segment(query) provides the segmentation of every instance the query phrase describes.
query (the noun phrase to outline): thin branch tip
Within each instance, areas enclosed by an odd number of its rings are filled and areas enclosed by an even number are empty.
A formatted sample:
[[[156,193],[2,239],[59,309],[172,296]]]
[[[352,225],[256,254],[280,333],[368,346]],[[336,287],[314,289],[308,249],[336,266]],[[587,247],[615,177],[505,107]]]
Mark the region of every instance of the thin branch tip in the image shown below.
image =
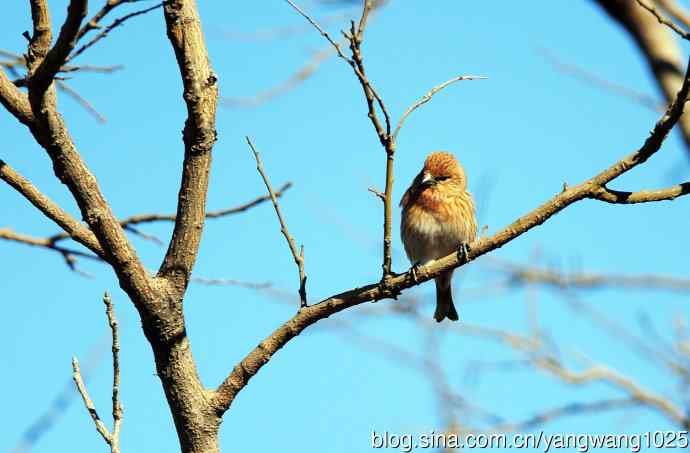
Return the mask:
[[[255,157],[257,170],[262,178],[268,192],[281,227],[281,231],[287,242],[291,253],[298,268],[299,278],[300,285],[299,285],[300,307],[307,307],[306,282],[307,277],[304,268],[304,244],[298,249],[295,240],[290,234],[286,223],[284,219],[279,205],[278,200],[263,166],[263,163],[259,153],[249,136],[246,136],[246,141]]]

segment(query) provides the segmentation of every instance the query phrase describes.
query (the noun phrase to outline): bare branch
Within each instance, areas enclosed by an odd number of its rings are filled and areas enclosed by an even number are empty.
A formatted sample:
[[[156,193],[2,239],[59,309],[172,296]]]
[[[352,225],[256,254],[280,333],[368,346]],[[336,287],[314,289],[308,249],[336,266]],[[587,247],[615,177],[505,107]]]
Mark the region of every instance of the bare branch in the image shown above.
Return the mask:
[[[145,14],[162,7],[163,3],[161,2],[151,7],[130,13],[120,18],[116,19],[113,23],[109,25],[100,33],[88,42],[80,47],[70,55],[67,61],[69,61],[75,58],[104,38],[114,29],[124,24],[128,20],[134,17]]]
[[[684,30],[672,21],[664,17],[654,6],[649,4],[642,0],[636,0],[637,4],[648,11],[653,15],[654,15],[659,22],[660,23],[668,27],[684,39],[690,40],[690,34]]]
[[[211,219],[223,217],[239,213],[244,212],[267,201],[271,200],[270,195],[263,195],[236,207],[207,212],[205,216],[207,219]],[[124,219],[120,221],[121,225],[126,226],[161,221],[175,221],[176,216],[173,214],[138,214]],[[292,182],[286,182],[274,195],[279,199],[285,192],[293,186]]]
[[[552,51],[544,48],[539,48],[538,51],[555,70],[563,74],[569,75],[588,84],[630,99],[635,102],[647,108],[656,112],[663,112],[666,107],[665,103],[653,96],[605,79],[579,66],[561,61]]]
[[[401,291],[431,279],[448,270],[456,268],[498,248],[544,222],[573,203],[591,196],[594,191],[645,161],[659,150],[666,136],[682,114],[690,86],[690,60],[682,87],[675,100],[655,126],[650,135],[639,149],[583,183],[565,190],[492,236],[476,240],[468,246],[466,251],[460,251],[439,259],[430,264],[417,267],[414,279],[411,271],[390,277],[385,285],[371,284],[338,294],[303,309],[277,329],[248,354],[233,370],[223,383],[216,390],[215,400],[220,412],[227,410],[237,394],[264,365],[269,362],[273,354],[311,325],[338,312],[365,302],[397,297]]]
[[[95,117],[98,122],[102,123],[106,123],[107,119],[88,101],[83,97],[75,90],[68,86],[65,82],[58,80],[56,83],[57,88],[65,93],[73,99],[93,116]]]
[[[114,312],[112,301],[109,294],[106,292],[103,300],[106,307],[106,312],[112,335],[113,380],[112,395],[112,413],[114,424],[110,443],[111,447],[112,453],[119,453],[119,435],[121,427],[123,410],[120,399],[120,364],[119,357],[120,347],[118,325]]]
[[[538,358],[534,359],[534,364],[558,377],[564,381],[573,384],[584,384],[594,382],[604,382],[612,385],[624,391],[639,402],[656,409],[667,417],[681,426],[686,426],[688,421],[682,409],[678,408],[669,400],[644,388],[633,380],[621,375],[610,369],[604,366],[594,366],[582,372],[576,372],[566,369],[553,357],[547,358]]]
[[[690,29],[690,13],[684,8],[680,5],[674,0],[656,0],[656,2],[674,18],[683,25],[686,29]]]
[[[52,220],[66,232],[64,237],[70,237],[86,247],[101,257],[105,259],[104,253],[98,241],[92,232],[60,207],[50,199],[41,193],[32,183],[21,175],[0,159],[0,178],[7,183],[23,196],[40,211],[47,217]],[[53,244],[57,241],[51,238],[50,243]]]
[[[118,323],[114,313],[112,302],[109,294],[106,292],[103,299],[106,309],[106,313],[111,331],[112,337],[113,376],[112,399],[113,431],[109,432],[102,420],[101,420],[84,384],[77,358],[73,357],[72,361],[73,369],[73,380],[94,423],[98,432],[110,447],[111,453],[120,453],[119,440],[123,412],[119,396],[120,388],[120,376],[119,353],[120,349],[119,340]]]
[[[496,425],[485,431],[496,432],[522,432],[530,430],[563,417],[595,413],[633,407],[640,406],[640,402],[633,398],[617,398],[615,399],[609,399],[587,403],[572,403],[546,410],[525,420],[515,422],[503,423]]]
[[[362,15],[357,28],[352,20],[349,33],[343,32],[344,37],[349,41],[352,58],[346,57],[343,53],[340,45],[333,40],[317,22],[290,0],[285,0],[324,36],[335,49],[339,57],[345,61],[353,70],[363,90],[366,100],[368,111],[368,116],[386,153],[386,177],[384,206],[382,282],[386,284],[392,273],[392,259],[391,255],[392,243],[391,233],[392,217],[392,200],[395,145],[395,138],[391,134],[391,123],[390,116],[381,98],[372,85],[366,75],[361,50],[361,46],[368,18],[373,9],[374,5],[371,0],[364,0]],[[384,116],[385,122],[385,130],[379,119],[376,108],[378,106]],[[376,5],[382,5],[379,1]]]
[[[44,239],[16,233],[10,229],[4,228],[0,228],[0,239],[32,246],[39,247],[54,251],[61,255],[69,269],[74,272],[85,277],[91,277],[91,275],[77,268],[77,257],[85,258],[100,261],[100,257],[69,248],[56,245],[50,238]]]
[[[184,160],[174,230],[164,259],[159,270],[159,276],[174,280],[179,289],[186,287],[197,255],[203,229],[206,210],[206,201],[212,149],[217,138],[216,125],[216,115],[218,91],[217,77],[212,71],[198,13],[195,2],[178,0],[172,0],[164,3],[164,12],[169,39],[175,54],[183,84],[183,98],[187,107],[187,117],[183,131],[184,147]]]
[[[541,284],[550,285],[561,289],[568,288],[593,289],[604,288],[641,289],[660,289],[683,292],[690,291],[690,278],[682,278],[670,276],[649,274],[650,275],[633,275],[601,274],[577,272],[566,273],[557,270],[527,265],[523,265],[502,260],[492,259],[491,263],[509,274],[510,280],[514,283]]]
[[[273,87],[249,97],[220,97],[221,104],[231,107],[237,107],[252,108],[257,107],[293,89],[313,75],[324,61],[334,53],[330,46],[313,54],[312,58],[285,81]]]
[[[4,71],[0,67],[0,103],[16,118],[23,124],[28,126],[33,123],[34,117],[27,95],[18,89],[10,79],[6,75]]]
[[[630,192],[613,190],[603,186],[592,194],[591,198],[614,204],[629,204],[655,202],[669,200],[673,200],[679,197],[690,193],[690,181],[667,188],[655,190],[645,190],[634,192]]]
[[[456,82],[464,80],[482,80],[487,79],[487,77],[481,76],[457,76],[432,88],[429,92],[411,106],[404,112],[399,121],[393,134],[393,138],[397,139],[399,133],[401,128],[409,115],[422,105],[430,101],[434,95],[448,86]]]
[[[300,310],[307,307],[306,282],[307,278],[304,269],[304,246],[302,245],[298,251],[294,238],[290,234],[285,221],[283,217],[275,194],[268,178],[265,172],[260,155],[249,137],[245,138],[254,155],[257,165],[257,170],[260,174],[265,184],[268,191],[281,227],[281,231],[287,242],[295,262],[298,268],[299,278]]]
[[[249,289],[260,290],[264,290],[272,288],[273,286],[270,282],[260,283],[251,282],[243,281],[232,279],[220,279],[197,277],[193,277],[192,281],[200,284],[214,286],[237,286]]]
[[[683,81],[683,54],[669,28],[658,24],[654,16],[633,1],[627,0],[593,0],[616,21],[624,27],[639,47],[649,69],[663,93],[667,103],[671,103],[675,98],[677,92]],[[685,144],[687,155],[690,156],[690,114],[684,114],[679,121],[680,131]]]
[[[374,187],[370,187],[369,186],[368,191],[372,193],[385,203],[386,199],[385,194],[381,192],[377,189]]]
[[[353,63],[351,59],[345,56],[341,49],[341,45],[334,40],[318,23],[307,14],[297,5],[291,0],[285,0],[289,4],[303,17],[333,46],[337,53],[339,57],[352,65]]]
[[[142,0],[106,0],[102,8],[80,29],[77,37],[79,41],[88,33],[93,30],[101,28],[100,21],[108,15],[114,9],[124,4],[131,3],[136,3]]]
[[[88,0],[71,0],[68,8],[67,17],[61,29],[55,45],[48,51],[44,59],[40,60],[40,65],[33,71],[31,71],[30,82],[30,97],[32,90],[36,96],[42,96],[52,82],[55,76],[67,60],[69,54],[76,44],[80,25],[87,12]]]

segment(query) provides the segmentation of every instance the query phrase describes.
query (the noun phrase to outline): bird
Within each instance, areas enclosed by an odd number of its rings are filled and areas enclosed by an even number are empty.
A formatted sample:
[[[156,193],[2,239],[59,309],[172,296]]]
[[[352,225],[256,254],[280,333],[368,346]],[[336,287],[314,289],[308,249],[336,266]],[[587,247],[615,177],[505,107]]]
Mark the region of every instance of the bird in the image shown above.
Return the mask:
[[[477,227],[474,203],[471,195],[467,189],[467,180],[464,169],[452,153],[437,150],[427,156],[422,169],[416,176],[400,201],[402,209],[401,224],[401,238],[407,255],[413,266],[413,276],[417,266],[423,265],[462,249],[475,239]],[[444,272],[435,278],[436,292],[436,306],[434,318],[438,323],[447,318],[456,322],[459,318],[452,297],[451,281],[453,273],[452,269]]]

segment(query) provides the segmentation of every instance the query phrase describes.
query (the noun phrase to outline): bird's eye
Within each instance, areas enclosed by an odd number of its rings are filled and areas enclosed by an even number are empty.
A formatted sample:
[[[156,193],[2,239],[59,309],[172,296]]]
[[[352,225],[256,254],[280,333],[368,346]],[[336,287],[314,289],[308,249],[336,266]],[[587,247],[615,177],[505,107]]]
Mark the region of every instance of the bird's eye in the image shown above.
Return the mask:
[[[435,178],[437,181],[443,181],[449,179],[449,176],[439,176]]]

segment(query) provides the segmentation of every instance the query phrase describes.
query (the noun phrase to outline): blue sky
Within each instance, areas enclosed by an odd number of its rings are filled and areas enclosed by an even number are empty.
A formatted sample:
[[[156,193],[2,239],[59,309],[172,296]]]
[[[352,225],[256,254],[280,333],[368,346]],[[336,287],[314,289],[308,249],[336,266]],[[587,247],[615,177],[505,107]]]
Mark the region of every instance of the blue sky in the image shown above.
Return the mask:
[[[656,89],[629,37],[590,2],[560,1],[526,5],[522,2],[394,1],[369,24],[364,50],[368,73],[395,118],[432,86],[459,74],[485,75],[489,80],[456,83],[411,116],[399,138],[394,199],[398,200],[430,150],[452,150],[466,168],[470,189],[483,203],[479,223],[493,233],[559,191],[564,181],[577,184],[640,146],[659,115],[619,96],[603,92],[555,71],[537,50],[542,47],[607,79],[654,95]],[[346,64],[331,58],[302,86],[256,109],[221,108],[207,207],[215,209],[238,205],[265,192],[244,136],[252,136],[274,186],[293,180],[295,185],[280,202],[291,232],[305,248],[309,298],[313,301],[380,278],[381,205],[367,187],[383,187],[385,156],[370,125],[359,85]],[[68,271],[59,256],[19,244],[0,242],[0,272],[5,324],[0,333],[0,387],[5,410],[0,451],[9,451],[70,378],[72,354],[84,359],[108,330],[100,300],[104,290],[111,291],[122,326],[123,451],[175,452],[178,441],[137,315],[107,267],[81,260],[81,268],[96,277],[88,280]],[[222,425],[221,441],[224,451],[369,451],[370,431],[413,432],[443,428],[428,378],[362,346],[326,322],[305,332],[276,355],[234,402]],[[125,70],[109,75],[75,73],[70,83],[109,119],[101,126],[69,98],[60,97],[60,107],[81,152],[118,216],[175,210],[182,157],[181,131],[185,113],[179,77],[160,11],[132,21],[78,59],[81,64],[125,64]],[[598,272],[645,273],[687,276],[689,197],[666,203],[622,207],[584,200],[492,254],[497,258]],[[215,2],[199,1],[210,57],[224,97],[247,96],[283,81],[326,42],[311,29],[293,37],[257,42],[226,39],[225,34],[305,25],[285,2]],[[265,293],[237,287],[210,287],[193,284],[187,294],[185,312],[191,342],[204,383],[215,387],[247,352],[294,312],[296,307]],[[443,335],[442,354],[450,382],[465,398],[509,419],[525,419],[543,407],[622,395],[604,385],[569,388],[551,377],[522,369],[487,372],[478,381],[467,378],[467,366],[477,360],[503,361],[517,358],[507,349],[465,336]],[[195,275],[269,283],[296,294],[297,273],[270,205],[263,205],[244,214],[207,222]],[[576,351],[608,364],[654,390],[682,401],[676,380],[570,310],[557,293],[537,291],[541,327],[567,351]],[[672,320],[689,314],[687,295],[609,290],[579,294],[581,299],[655,344],[657,336],[639,321],[645,315],[663,339],[673,339]],[[454,282],[462,321],[526,333],[525,291],[517,290],[462,303],[463,293],[495,281],[484,258],[460,271]],[[79,215],[67,190],[54,177],[49,159],[22,127],[6,114],[0,116],[4,159],[74,215]],[[412,323],[386,311],[387,301],[339,315],[367,334],[423,354],[426,340]],[[653,160],[612,184],[614,188],[631,190],[676,184],[690,172],[680,139],[673,134]],[[635,432],[674,428],[666,419],[646,409],[559,420],[545,427],[552,432]],[[60,421],[35,444],[34,452],[105,449],[81,404],[71,404]],[[9,187],[0,190],[0,226],[40,237],[55,233],[57,229]],[[0,49],[24,52],[22,32],[31,28],[27,4],[9,1],[0,20]],[[101,413],[109,421],[111,370],[107,356],[87,383]],[[151,270],[158,267],[165,249],[133,237],[139,255]],[[398,236],[396,209],[394,270],[408,268]],[[340,10],[307,2],[302,5],[320,18]],[[64,18],[67,1],[50,1],[55,24]],[[433,285],[425,284],[411,292],[425,302],[433,301]],[[143,229],[167,239],[170,225],[150,225]],[[386,316],[366,317],[357,312],[380,309]],[[343,22],[326,27],[336,35]]]

